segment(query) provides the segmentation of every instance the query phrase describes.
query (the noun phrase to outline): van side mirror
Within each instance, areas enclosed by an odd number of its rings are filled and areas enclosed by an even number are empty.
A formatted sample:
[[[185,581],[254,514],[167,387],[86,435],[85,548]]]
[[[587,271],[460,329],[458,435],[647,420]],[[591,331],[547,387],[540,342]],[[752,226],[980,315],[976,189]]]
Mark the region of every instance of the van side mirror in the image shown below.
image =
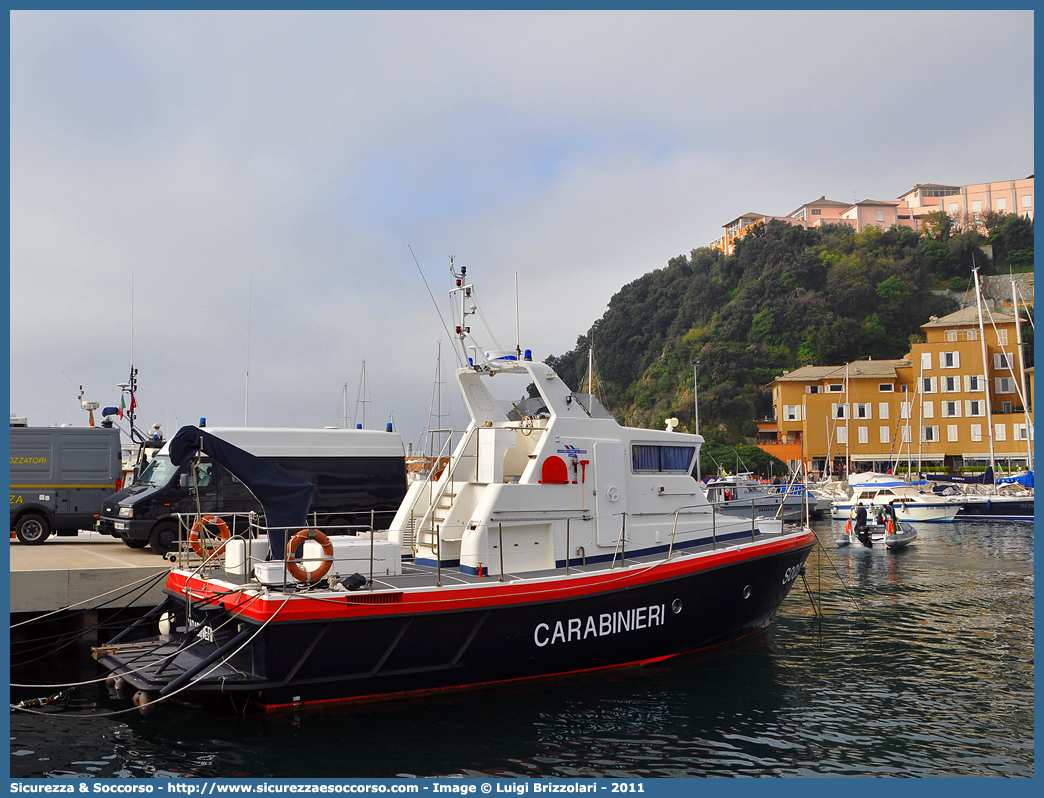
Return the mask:
[[[179,488],[186,489],[190,487],[190,475],[187,473],[182,473],[179,478]]]

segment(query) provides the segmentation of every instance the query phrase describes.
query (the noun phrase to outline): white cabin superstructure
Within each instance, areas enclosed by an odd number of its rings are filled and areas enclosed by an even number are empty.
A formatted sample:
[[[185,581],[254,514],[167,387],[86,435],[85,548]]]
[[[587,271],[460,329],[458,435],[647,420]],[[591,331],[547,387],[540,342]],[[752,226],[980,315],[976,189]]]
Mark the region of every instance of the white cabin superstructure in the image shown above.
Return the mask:
[[[714,511],[691,473],[703,437],[684,433],[622,427],[586,394],[574,394],[550,366],[522,355],[522,350],[485,352],[467,345],[466,309],[456,329],[464,352],[469,353],[469,365],[455,371],[470,421],[443,470],[411,485],[388,533],[419,564],[455,567],[468,574],[516,574],[615,559],[621,562],[628,554],[685,548],[686,542],[728,539],[753,533],[752,521],[729,518]],[[524,403],[531,413],[513,402],[499,402],[489,388],[509,374],[520,375],[539,396]],[[758,518],[757,529],[766,531],[774,523]],[[470,297],[470,287],[460,283],[456,290]]]

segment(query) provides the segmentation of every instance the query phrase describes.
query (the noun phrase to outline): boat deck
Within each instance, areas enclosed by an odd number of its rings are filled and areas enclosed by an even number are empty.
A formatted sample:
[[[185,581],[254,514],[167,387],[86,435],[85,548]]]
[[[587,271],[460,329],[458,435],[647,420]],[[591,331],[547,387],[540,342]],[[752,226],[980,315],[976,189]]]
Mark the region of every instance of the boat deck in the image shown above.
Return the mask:
[[[710,538],[684,541],[674,545],[664,544],[635,553],[622,550],[613,555],[600,555],[584,561],[581,557],[572,558],[568,565],[563,561],[555,568],[515,573],[508,570],[502,575],[487,572],[480,576],[463,572],[455,565],[438,566],[404,562],[401,574],[371,576],[361,571],[357,574],[367,580],[365,585],[353,591],[342,584],[348,575],[341,574],[333,579],[324,578],[311,585],[297,583],[288,576],[285,582],[265,585],[271,591],[292,594],[307,594],[321,592],[349,593],[358,595],[380,591],[397,591],[539,580],[557,577],[574,577],[586,574],[601,574],[638,565],[650,566],[683,556],[699,555],[732,549],[751,543],[761,543],[799,533],[804,527],[787,524],[781,532],[756,529]],[[227,572],[219,567],[203,568],[199,573],[206,578],[241,588],[261,586],[255,578]],[[196,567],[200,562],[194,558],[190,562]]]

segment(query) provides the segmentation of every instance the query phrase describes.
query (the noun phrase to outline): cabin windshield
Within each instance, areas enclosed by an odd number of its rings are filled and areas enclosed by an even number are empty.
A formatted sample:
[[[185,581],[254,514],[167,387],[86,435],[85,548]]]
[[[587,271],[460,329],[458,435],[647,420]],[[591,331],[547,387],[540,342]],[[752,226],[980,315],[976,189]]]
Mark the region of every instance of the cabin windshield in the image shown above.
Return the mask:
[[[159,487],[165,486],[172,478],[178,467],[174,465],[168,455],[156,455],[135,482],[138,484]]]

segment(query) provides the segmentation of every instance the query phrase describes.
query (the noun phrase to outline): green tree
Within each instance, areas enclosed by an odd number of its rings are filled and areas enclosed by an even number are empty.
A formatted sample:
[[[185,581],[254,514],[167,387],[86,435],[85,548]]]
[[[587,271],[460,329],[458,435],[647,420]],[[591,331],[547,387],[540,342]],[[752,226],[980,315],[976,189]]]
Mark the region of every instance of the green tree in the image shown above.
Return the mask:
[[[996,271],[1002,272],[1010,268],[1021,271],[1033,269],[1033,237],[1034,225],[1032,220],[1019,215],[993,212],[987,212],[984,216],[984,225],[987,230],[986,243],[990,245],[993,251],[993,266]]]
[[[950,296],[931,290],[955,280],[963,288],[971,274],[971,263],[987,266],[980,247],[984,239],[977,231],[955,232],[947,213],[929,214],[924,234],[905,227],[871,228],[858,233],[846,224],[830,224],[808,230],[776,220],[757,226],[739,241],[732,256],[702,247],[671,259],[667,264],[627,284],[613,296],[606,311],[577,342],[574,350],[547,360],[574,389],[586,379],[589,347],[593,344],[600,395],[610,410],[627,423],[659,427],[665,417],[677,416],[684,425],[692,425],[693,362],[698,361],[701,431],[736,447],[752,434],[752,419],[772,406],[767,385],[784,370],[807,364],[836,365],[869,356],[879,360],[904,356],[930,315],[943,316],[957,308]],[[1032,222],[1019,218],[988,217],[988,234],[1009,259],[1032,263]]]
[[[945,212],[940,210],[921,217],[922,224],[925,231],[926,236],[938,241],[943,241],[948,239],[955,230],[954,220]]]

